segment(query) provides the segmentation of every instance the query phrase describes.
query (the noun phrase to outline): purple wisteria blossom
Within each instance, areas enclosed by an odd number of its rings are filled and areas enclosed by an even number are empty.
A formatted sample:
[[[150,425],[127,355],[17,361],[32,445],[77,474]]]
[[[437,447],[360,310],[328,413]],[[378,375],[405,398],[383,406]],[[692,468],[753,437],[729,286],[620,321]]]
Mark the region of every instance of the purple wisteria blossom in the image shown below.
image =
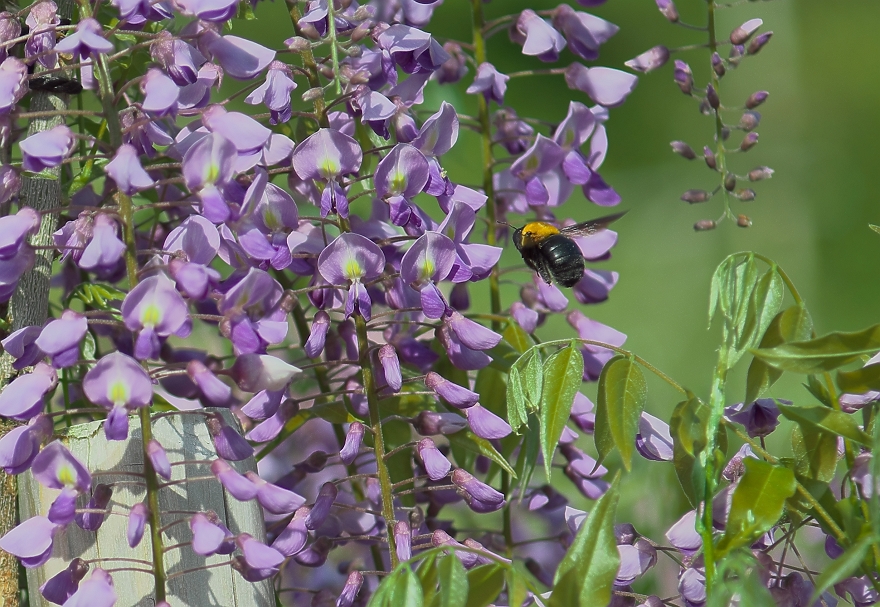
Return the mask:
[[[121,310],[126,327],[137,334],[134,352],[137,359],[158,358],[161,340],[173,334],[183,338],[190,334],[192,325],[185,302],[174,287],[174,283],[164,274],[160,273],[145,279],[132,289],[123,301]]]
[[[321,216],[325,217],[332,211],[343,217],[348,217],[348,200],[344,190],[337,180],[347,175],[355,173],[359,170],[363,157],[361,149],[355,140],[335,129],[321,129],[300,143],[295,149],[292,157],[293,169],[299,178],[304,181],[319,180],[324,186],[320,201]]]
[[[22,165],[25,170],[36,172],[40,172],[46,169],[59,166],[74,148],[75,140],[72,130],[65,125],[60,125],[49,130],[37,133],[22,141],[20,147],[23,157]]]
[[[346,233],[334,240],[321,254],[318,260],[318,269],[328,284],[339,286],[348,286],[348,292],[345,304],[345,317],[348,318],[356,310],[368,320],[371,316],[372,301],[364,283],[379,277],[385,266],[385,256],[377,245],[363,236],[353,233]]]

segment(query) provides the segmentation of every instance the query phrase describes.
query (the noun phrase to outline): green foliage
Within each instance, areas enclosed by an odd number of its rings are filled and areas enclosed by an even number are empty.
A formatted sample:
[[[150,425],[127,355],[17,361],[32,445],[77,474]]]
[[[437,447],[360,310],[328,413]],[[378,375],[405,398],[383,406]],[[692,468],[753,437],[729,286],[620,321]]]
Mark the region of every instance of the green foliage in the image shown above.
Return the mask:
[[[698,398],[689,393],[689,399],[678,404],[673,411],[669,426],[673,442],[673,461],[677,476],[684,492],[693,506],[702,501],[705,493],[705,476],[704,469],[697,456],[708,444],[707,431],[710,409]]]
[[[75,299],[79,300],[86,306],[93,309],[98,310],[117,312],[117,308],[109,302],[121,302],[126,297],[126,292],[120,290],[110,285],[99,283],[81,283],[75,287],[65,300],[65,306],[69,307],[70,303]]]
[[[437,568],[437,580],[439,584],[439,590],[431,603],[432,607],[464,607],[468,604],[469,588],[469,577],[458,557],[454,555],[447,555],[439,560]]]
[[[467,597],[466,607],[486,607],[498,597],[504,585],[505,576],[503,567],[496,563],[492,563],[473,568],[467,572],[467,585],[469,590]],[[444,589],[441,585],[441,595]]]
[[[833,478],[837,467],[838,459],[836,435],[818,430],[808,424],[794,426],[791,435],[792,450],[795,457],[796,471],[800,474],[809,478],[826,482],[830,482]]]
[[[543,363],[539,347],[532,347],[520,356],[518,360],[511,366],[507,384],[508,421],[515,433],[519,432],[528,419],[528,414],[539,410],[543,388]]]
[[[491,442],[478,436],[466,429],[447,436],[457,463],[464,468],[468,468],[468,457],[464,454],[469,453],[474,456],[479,455],[483,455],[499,466],[510,475],[515,477],[516,473],[504,457],[492,446]]]
[[[387,576],[383,580],[369,602],[369,607],[422,607],[424,603],[424,597],[421,582],[408,563],[401,563]]]
[[[718,559],[738,547],[750,544],[775,525],[782,515],[785,502],[796,490],[795,474],[789,469],[752,458],[744,458],[745,472],[735,488],[724,534],[716,546]]]
[[[850,372],[838,371],[837,376],[837,384],[841,391],[846,392],[859,394],[871,391],[880,390],[880,364],[873,364]]]
[[[818,431],[844,437],[866,446],[870,445],[870,437],[858,427],[857,421],[849,414],[820,405],[808,407],[800,407],[778,404],[779,409],[785,417],[797,423],[802,427],[809,427]]]
[[[796,304],[777,314],[773,319],[764,334],[758,346],[763,349],[769,349],[788,342],[807,340],[811,336],[813,325],[809,312],[804,304]],[[781,377],[782,371],[771,366],[759,358],[754,357],[748,369],[746,394],[744,402],[749,403],[757,399]]]
[[[805,374],[815,374],[830,371],[860,360],[865,356],[871,356],[880,350],[880,324],[867,329],[849,333],[835,332],[816,339],[801,342],[787,343],[771,348],[758,348],[753,353],[768,364],[782,370]]]
[[[852,575],[857,574],[857,570],[862,564],[872,546],[880,540],[867,534],[850,547],[840,556],[829,564],[816,581],[816,588],[808,604],[813,604],[823,592],[835,584]]]
[[[558,567],[554,579],[554,587],[547,607],[569,607],[575,605],[606,605],[610,602],[613,585],[620,563],[614,532],[614,518],[619,498],[619,474],[614,479],[609,489],[597,502],[584,521],[567,553]]]
[[[583,371],[583,356],[574,341],[570,345],[552,354],[543,364],[543,381],[540,406],[540,437],[546,477],[550,482],[552,460],[560,438],[570,415],[572,405],[582,381]]]
[[[642,372],[632,357],[617,356],[611,359],[604,367],[599,379],[598,397],[596,409],[595,440],[600,464],[614,448],[618,449],[625,467],[629,471],[640,417],[647,401],[647,386]]]

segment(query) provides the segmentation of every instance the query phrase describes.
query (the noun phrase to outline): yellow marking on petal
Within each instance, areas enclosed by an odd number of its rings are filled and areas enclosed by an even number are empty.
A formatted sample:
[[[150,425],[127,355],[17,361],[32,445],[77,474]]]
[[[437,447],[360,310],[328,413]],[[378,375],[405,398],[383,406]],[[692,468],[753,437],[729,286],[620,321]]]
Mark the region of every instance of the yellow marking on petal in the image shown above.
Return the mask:
[[[361,277],[364,275],[364,271],[357,259],[353,257],[349,257],[345,263],[344,270],[344,274],[350,281]]]
[[[109,400],[117,406],[124,406],[130,398],[128,386],[123,381],[116,381],[109,386],[108,395]]]
[[[280,215],[273,210],[269,209],[264,212],[263,217],[263,221],[267,228],[273,231],[281,228],[282,227]]]
[[[162,315],[159,307],[155,304],[150,304],[145,307],[141,315],[141,324],[145,327],[152,327],[158,324],[161,320]]]
[[[341,170],[339,164],[335,162],[332,158],[325,158],[321,163],[319,169],[320,172],[324,178],[330,178],[334,177],[339,174],[340,170]]]
[[[213,162],[209,162],[205,180],[206,183],[214,184],[219,180],[220,174],[220,167],[218,163]]]
[[[407,183],[407,179],[406,175],[402,172],[394,172],[391,182],[391,191],[398,193],[402,193],[406,188]]]
[[[63,464],[58,468],[57,479],[63,486],[72,486],[76,484],[76,475],[73,469],[73,467],[68,464]]]
[[[431,260],[425,259],[422,269],[421,275],[421,279],[424,280],[428,279],[432,276],[435,271],[435,266]]]

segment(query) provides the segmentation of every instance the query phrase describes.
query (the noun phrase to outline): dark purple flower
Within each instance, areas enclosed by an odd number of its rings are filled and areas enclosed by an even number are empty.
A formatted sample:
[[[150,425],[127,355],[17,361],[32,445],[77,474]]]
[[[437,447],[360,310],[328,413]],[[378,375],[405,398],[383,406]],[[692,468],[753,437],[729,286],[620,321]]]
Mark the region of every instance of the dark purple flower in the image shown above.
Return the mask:
[[[666,533],[666,538],[669,540],[670,544],[687,556],[695,554],[702,546],[702,538],[695,528],[696,518],[696,511],[691,510],[681,517]]]
[[[673,457],[672,440],[667,423],[643,411],[639,421],[639,431],[636,437],[636,449],[645,459],[656,461],[671,461]]]
[[[0,438],[0,465],[7,474],[16,475],[28,469],[38,454],[42,442],[50,437],[53,431],[53,424],[51,418],[41,414],[35,417],[26,425],[15,427]]]
[[[254,105],[262,103],[271,111],[270,124],[286,123],[291,117],[291,94],[297,85],[292,79],[292,72],[286,64],[278,61],[274,61],[269,64],[265,82],[251,93],[244,101],[249,104]]]
[[[615,582],[619,586],[630,584],[640,577],[657,563],[657,551],[650,543],[643,539],[639,539],[634,544],[624,543],[617,546],[620,558],[620,564]]]
[[[257,493],[257,487],[246,477],[240,474],[222,459],[218,459],[211,463],[211,471],[231,495],[240,501],[247,501],[253,499]]]
[[[109,573],[100,568],[96,568],[88,580],[82,582],[74,594],[64,603],[64,607],[113,607],[116,603],[118,597],[114,589],[112,579]]]
[[[339,454],[340,458],[346,465],[350,465],[358,455],[363,441],[363,437],[365,430],[364,425],[359,422],[352,422],[346,434],[345,442]]]
[[[330,316],[324,311],[319,309],[315,316],[308,339],[304,347],[304,351],[308,357],[314,358],[320,355],[324,348],[327,333],[330,326]]]
[[[365,319],[370,320],[372,302],[366,288],[363,283],[379,277],[384,269],[386,260],[382,250],[374,243],[365,237],[355,233],[343,233],[323,250],[318,259],[318,270],[330,285],[349,286],[348,294],[345,305],[345,315],[347,319],[357,309]]]
[[[328,536],[319,536],[316,541],[309,546],[304,550],[295,555],[294,560],[296,563],[304,567],[317,568],[325,564],[330,551],[333,547],[333,543]]]
[[[25,170],[38,173],[45,169],[59,166],[75,147],[75,138],[71,129],[65,125],[60,125],[48,130],[39,132],[21,141],[19,145],[22,155],[22,166]]]
[[[343,588],[336,602],[336,607],[352,607],[357,597],[359,591],[363,584],[364,580],[363,574],[358,571],[352,571],[349,575]]]
[[[504,506],[505,502],[504,495],[477,479],[469,473],[460,468],[453,471],[451,479],[461,496],[473,511],[480,513],[496,511]]]
[[[683,571],[679,578],[678,589],[687,607],[695,607],[704,605],[707,598],[705,572],[700,568],[689,567]]]
[[[101,35],[104,31],[101,25],[95,18],[84,18],[77,24],[75,32],[66,36],[56,44],[55,49],[58,53],[70,54],[81,59],[87,59],[93,54],[105,54],[111,52],[114,48],[112,43]]]
[[[251,267],[243,278],[234,275],[228,282],[238,279],[234,286],[227,291],[218,305],[218,311],[225,316],[220,325],[221,332],[232,341],[234,351],[237,356],[263,352],[269,344],[279,343],[286,338],[288,330],[287,317],[288,313],[280,284],[263,270]]]
[[[299,405],[295,400],[287,399],[279,404],[273,414],[263,418],[265,421],[249,431],[246,437],[249,441],[261,443],[267,442],[274,439],[284,428],[287,422],[299,412]],[[267,411],[259,411],[258,404],[261,400],[256,400],[250,410],[260,417],[264,416]],[[272,394],[283,394],[279,392],[270,393],[262,390],[261,394],[267,395]],[[265,403],[274,402],[274,398],[272,401],[262,400]],[[247,416],[248,412],[243,409],[242,410]]]
[[[182,337],[188,336],[192,326],[186,303],[174,287],[174,283],[164,274],[160,273],[145,279],[133,288],[125,298],[122,304],[121,310],[125,324],[128,329],[137,333],[134,354],[139,359],[158,358],[161,340],[173,334]]]
[[[432,72],[440,68],[450,57],[436,41],[428,33],[403,24],[395,24],[384,30],[377,38],[377,43],[388,52],[395,63],[405,72],[409,74],[424,72]]]
[[[559,54],[566,45],[566,41],[561,34],[557,31],[545,20],[540,17],[531,9],[526,9],[521,12],[516,21],[510,28],[510,37],[513,42],[523,46],[523,54],[536,57],[545,62],[554,62],[558,59]]]
[[[129,518],[126,535],[129,546],[133,548],[137,546],[143,537],[148,511],[146,504],[139,502],[130,508]]]
[[[57,13],[58,8],[56,4],[50,0],[45,0],[33,5],[25,21],[29,29],[28,39],[25,45],[25,56],[29,59],[38,55],[38,60],[45,68],[50,69],[55,67],[57,63],[57,55],[53,50],[56,43],[57,34],[55,28],[61,23]]]
[[[80,582],[89,571],[89,565],[82,559],[77,557],[72,560],[67,567],[46,581],[40,588],[40,594],[48,601],[60,605],[64,604],[77,590]]]
[[[573,90],[579,90],[585,93],[595,102],[606,107],[615,107],[621,105],[634,89],[637,83],[637,77],[622,71],[604,67],[588,68],[578,63],[573,63],[566,69],[565,77],[568,87]]]
[[[506,90],[509,76],[499,73],[491,63],[483,63],[478,66],[476,77],[474,81],[465,92],[471,94],[483,93],[487,103],[493,100],[500,105],[502,104]]]
[[[439,413],[431,411],[423,411],[410,421],[416,431],[423,436],[428,436],[452,434],[461,430],[467,427],[467,421],[462,417],[454,413]]]
[[[303,507],[297,510],[291,520],[285,528],[276,538],[272,545],[273,548],[277,550],[286,557],[294,556],[304,549],[309,536],[309,532],[306,526],[306,522],[311,508]]]
[[[68,309],[63,312],[61,318],[49,321],[35,342],[36,346],[51,357],[52,367],[59,368],[68,367],[76,363],[79,358],[79,345],[88,330],[87,320],[83,315]]]
[[[313,530],[320,528],[326,519],[338,495],[338,489],[333,482],[327,482],[322,485],[318,495],[304,523],[308,529]]]
[[[99,483],[95,487],[84,511],[76,514],[75,520],[78,526],[87,531],[97,531],[102,525],[105,519],[108,507],[113,494],[113,490],[111,486]]]
[[[670,55],[669,49],[663,45],[659,45],[651,48],[625,63],[626,66],[636,71],[647,73],[665,65],[669,59]]]
[[[83,250],[78,262],[79,268],[93,272],[103,272],[112,271],[119,263],[125,251],[125,244],[117,237],[118,227],[115,219],[106,213],[99,213],[95,216],[92,231],[92,238]]]
[[[594,403],[579,391],[576,395],[571,409],[570,418],[583,432],[589,433],[593,433],[595,424]]]
[[[429,478],[433,481],[437,481],[447,476],[451,468],[451,464],[447,458],[438,450],[434,442],[431,438],[422,438],[417,444],[417,452],[424,466]]]
[[[463,52],[461,46],[454,42],[444,42],[443,49],[451,56],[435,73],[438,84],[451,84],[460,81],[468,71],[466,57]]]
[[[778,419],[780,412],[773,398],[761,398],[746,406],[742,402],[725,409],[725,416],[728,420],[743,425],[751,438],[768,436],[778,425]],[[779,400],[784,404],[791,405],[790,401]]]
[[[471,431],[479,437],[490,440],[500,439],[509,435],[512,431],[510,425],[505,421],[478,403],[468,408],[464,409]]]
[[[43,410],[45,396],[57,387],[58,379],[55,370],[45,363],[39,362],[32,373],[19,376],[9,384],[0,394],[0,415],[24,421],[32,418]]]
[[[880,599],[880,595],[866,575],[861,577],[850,577],[834,585],[836,594],[842,597],[849,593],[850,599],[855,607],[869,607],[877,604]],[[826,594],[823,594],[822,599],[826,599]]]
[[[54,523],[45,516],[36,516],[26,520],[11,530],[0,539],[0,548],[18,557],[24,567],[29,568],[41,566],[51,557],[54,535],[63,527]]]
[[[240,461],[252,456],[254,452],[253,447],[232,427],[227,424],[221,415],[217,414],[210,414],[205,421],[215,447],[217,455],[228,461]]]
[[[90,401],[108,410],[109,414],[105,426],[105,432],[109,440],[125,440],[128,436],[128,412],[149,405],[153,396],[152,381],[144,368],[133,358],[118,352],[113,352],[101,358],[98,362],[86,375],[83,380],[83,391]]]
[[[572,52],[586,61],[593,61],[598,58],[598,48],[620,30],[617,26],[603,19],[587,13],[576,11],[566,4],[560,4],[553,12],[553,24],[565,37]]]

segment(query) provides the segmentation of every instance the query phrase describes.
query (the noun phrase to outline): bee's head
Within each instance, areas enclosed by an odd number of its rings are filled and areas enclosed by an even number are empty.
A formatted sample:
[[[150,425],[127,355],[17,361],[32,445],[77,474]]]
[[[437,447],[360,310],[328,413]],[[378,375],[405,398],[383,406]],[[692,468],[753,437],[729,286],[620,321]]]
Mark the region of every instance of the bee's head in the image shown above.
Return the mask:
[[[512,235],[512,239],[513,243],[518,250],[522,250],[522,244],[523,232],[522,228],[516,228]]]

